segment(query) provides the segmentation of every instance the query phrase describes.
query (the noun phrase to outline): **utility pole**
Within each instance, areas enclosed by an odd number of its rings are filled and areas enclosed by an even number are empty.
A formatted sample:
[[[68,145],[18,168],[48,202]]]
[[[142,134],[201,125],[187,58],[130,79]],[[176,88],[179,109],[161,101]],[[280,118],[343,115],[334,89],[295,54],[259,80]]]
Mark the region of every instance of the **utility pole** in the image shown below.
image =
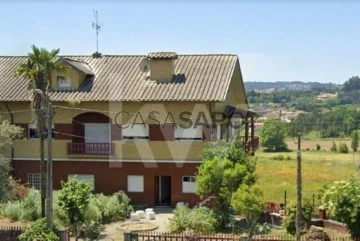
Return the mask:
[[[53,183],[52,158],[52,104],[48,98],[47,108],[48,128],[47,132],[48,142],[48,152],[47,173],[47,210],[46,214],[47,218],[47,227],[51,229],[53,225]]]
[[[296,241],[300,241],[301,237],[301,233],[302,213],[302,180],[301,161],[301,134],[299,131],[298,136],[298,141],[297,164],[297,196],[296,215]]]

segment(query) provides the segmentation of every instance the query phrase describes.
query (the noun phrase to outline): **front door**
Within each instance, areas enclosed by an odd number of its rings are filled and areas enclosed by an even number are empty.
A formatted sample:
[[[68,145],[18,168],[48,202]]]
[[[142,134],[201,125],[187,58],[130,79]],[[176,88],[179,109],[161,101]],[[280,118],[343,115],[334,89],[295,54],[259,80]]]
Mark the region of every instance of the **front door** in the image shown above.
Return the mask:
[[[155,204],[158,205],[167,205],[165,206],[171,205],[171,176],[155,176]]]

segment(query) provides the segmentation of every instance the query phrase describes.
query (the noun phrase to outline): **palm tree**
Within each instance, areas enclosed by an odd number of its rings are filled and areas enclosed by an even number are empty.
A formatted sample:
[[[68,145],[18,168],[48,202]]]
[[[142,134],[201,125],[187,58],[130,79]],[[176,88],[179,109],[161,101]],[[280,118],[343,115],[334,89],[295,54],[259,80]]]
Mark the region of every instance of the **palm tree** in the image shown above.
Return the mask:
[[[34,45],[31,46],[32,51],[28,54],[27,61],[20,66],[16,71],[16,75],[24,78],[28,80],[28,90],[40,89],[44,94],[45,98],[49,101],[49,90],[51,89],[52,77],[55,73],[64,71],[65,65],[60,61],[58,61],[58,56],[60,49],[54,49],[49,51],[44,48],[39,48]],[[40,140],[40,172],[41,194],[41,211],[42,217],[45,217],[45,198],[46,188],[45,181],[46,165],[44,155],[44,144],[46,128],[45,127],[45,121],[44,104],[46,104],[39,95],[34,93],[31,102],[34,110],[37,127],[37,133]],[[52,127],[47,127],[50,132]]]

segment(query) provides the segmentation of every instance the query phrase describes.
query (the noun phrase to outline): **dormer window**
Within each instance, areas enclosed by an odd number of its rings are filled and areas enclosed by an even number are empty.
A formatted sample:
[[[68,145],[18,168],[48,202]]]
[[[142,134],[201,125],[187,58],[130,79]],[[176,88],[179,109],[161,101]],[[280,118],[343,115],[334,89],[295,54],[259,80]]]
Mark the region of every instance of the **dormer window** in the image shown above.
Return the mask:
[[[58,89],[62,90],[65,89],[71,89],[71,79],[67,77],[62,76],[58,76],[57,79],[57,85]]]

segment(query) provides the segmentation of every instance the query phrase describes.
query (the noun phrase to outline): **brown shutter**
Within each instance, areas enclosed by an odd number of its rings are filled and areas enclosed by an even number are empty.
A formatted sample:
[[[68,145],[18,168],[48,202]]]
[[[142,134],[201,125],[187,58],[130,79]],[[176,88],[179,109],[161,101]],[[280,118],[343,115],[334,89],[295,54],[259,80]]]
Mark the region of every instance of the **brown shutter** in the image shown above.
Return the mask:
[[[22,128],[23,128],[22,138],[28,138],[28,124],[14,124],[16,125]]]
[[[85,131],[84,124],[78,121],[73,120],[72,125],[72,134],[73,132],[72,141],[74,143],[84,143],[85,141],[84,136],[85,138]]]
[[[111,140],[113,141],[117,140],[121,140],[121,126],[115,125],[117,124],[112,124],[111,127]]]
[[[72,134],[73,129],[72,124],[56,124],[54,125],[55,133],[55,139],[64,140],[71,140],[72,138],[73,132]]]
[[[203,128],[203,140],[206,141],[211,141],[211,133],[213,129],[214,128],[212,128],[208,125],[204,125]]]
[[[149,125],[149,140],[152,141],[173,141],[174,139],[174,125],[170,124],[166,125]]]

